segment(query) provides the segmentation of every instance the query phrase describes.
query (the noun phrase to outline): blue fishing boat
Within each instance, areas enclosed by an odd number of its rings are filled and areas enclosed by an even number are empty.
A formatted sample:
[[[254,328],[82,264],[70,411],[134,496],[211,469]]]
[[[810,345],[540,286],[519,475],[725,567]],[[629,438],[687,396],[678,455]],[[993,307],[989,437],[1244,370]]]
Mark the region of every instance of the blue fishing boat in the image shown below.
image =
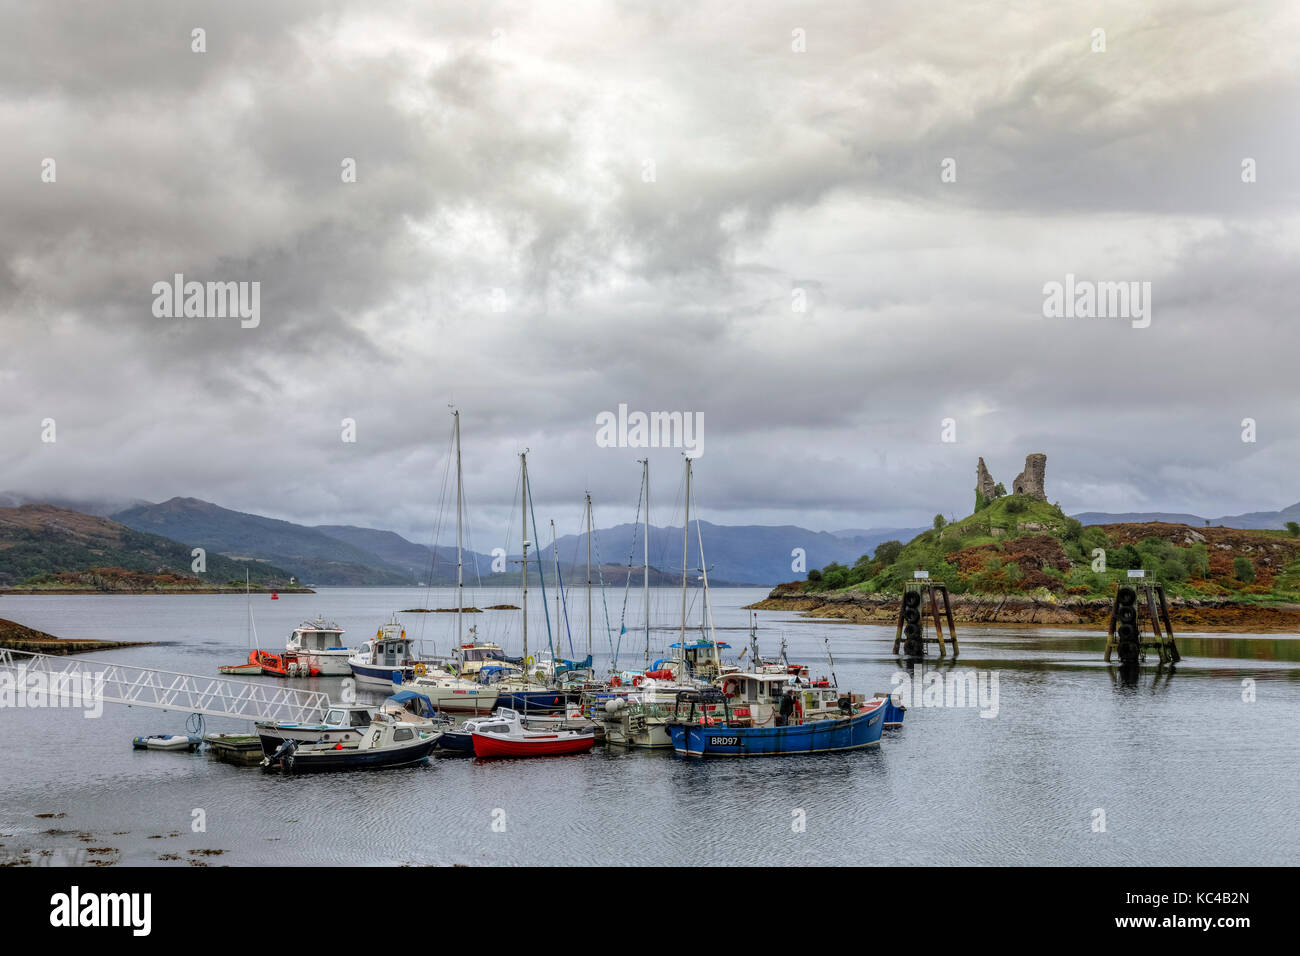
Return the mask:
[[[673,715],[665,724],[676,753],[688,756],[765,756],[845,752],[879,745],[883,730],[888,697],[865,699],[860,695],[844,693],[835,688],[792,684],[788,674],[727,674],[720,687],[678,692]]]

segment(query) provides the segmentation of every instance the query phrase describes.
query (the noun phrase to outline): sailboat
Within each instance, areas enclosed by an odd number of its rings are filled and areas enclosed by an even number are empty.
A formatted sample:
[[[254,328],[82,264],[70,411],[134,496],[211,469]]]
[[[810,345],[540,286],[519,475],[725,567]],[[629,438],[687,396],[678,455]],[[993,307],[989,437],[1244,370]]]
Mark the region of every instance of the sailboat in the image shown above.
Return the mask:
[[[523,563],[523,579],[521,583],[520,618],[523,623],[524,647],[523,662],[524,670],[499,669],[486,677],[493,679],[500,705],[527,713],[553,713],[557,710],[563,710],[568,703],[568,693],[538,680],[536,672],[528,672],[536,662],[528,653],[528,548],[531,543],[528,539],[529,494],[528,475],[528,450],[519,455],[520,481],[520,510],[523,514]],[[538,552],[537,571],[540,579],[542,569],[541,556]],[[542,678],[549,678],[544,668]]]
[[[701,640],[687,641],[690,518],[692,499],[692,460],[687,457],[685,477],[685,515],[683,535],[682,609],[678,641],[670,646],[674,656],[649,663],[648,506],[646,520],[646,668],[640,672],[626,672],[611,679],[611,695],[605,698],[600,712],[592,713],[603,721],[608,745],[647,749],[665,749],[673,746],[667,724],[674,711],[680,692],[698,690],[723,672],[719,649],[729,646],[717,641],[713,630],[712,609],[708,594],[707,567],[704,557],[702,533],[696,518],[703,600],[701,611]],[[648,500],[648,462],[643,462],[645,486]]]
[[[498,693],[496,688],[447,669],[418,664],[414,668],[410,689],[426,696],[434,707],[442,711],[490,713],[497,701]],[[483,658],[474,652],[478,642],[464,643],[463,616],[464,601],[463,590],[463,479],[459,409],[454,409],[453,414],[456,460],[457,518],[457,575],[456,640],[452,656],[464,666],[468,657],[473,656],[481,667]]]
[[[251,605],[251,596],[248,571],[246,568],[246,622],[249,651],[247,662],[235,665],[222,665],[217,668],[222,675],[242,676],[254,676],[262,674],[261,652],[257,644]]]

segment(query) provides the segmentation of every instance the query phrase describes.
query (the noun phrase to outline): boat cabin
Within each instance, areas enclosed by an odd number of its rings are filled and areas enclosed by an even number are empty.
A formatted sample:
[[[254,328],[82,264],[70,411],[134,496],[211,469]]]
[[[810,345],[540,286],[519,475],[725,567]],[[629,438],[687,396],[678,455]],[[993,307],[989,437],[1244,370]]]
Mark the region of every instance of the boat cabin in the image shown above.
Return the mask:
[[[375,637],[370,639],[360,651],[365,664],[380,667],[396,667],[409,666],[414,664],[411,643],[404,630],[397,623],[390,623],[379,629]]]
[[[685,665],[688,675],[700,679],[711,679],[722,672],[721,651],[731,647],[727,642],[700,641],[673,643],[668,646]]]
[[[319,617],[314,621],[306,621],[292,632],[287,649],[307,653],[331,651],[337,652],[347,650],[342,644],[343,629],[332,622],[328,623]]]
[[[358,705],[334,705],[329,708],[324,718],[321,722],[321,726],[332,728],[351,728],[364,729],[372,723],[373,713],[370,707]]]

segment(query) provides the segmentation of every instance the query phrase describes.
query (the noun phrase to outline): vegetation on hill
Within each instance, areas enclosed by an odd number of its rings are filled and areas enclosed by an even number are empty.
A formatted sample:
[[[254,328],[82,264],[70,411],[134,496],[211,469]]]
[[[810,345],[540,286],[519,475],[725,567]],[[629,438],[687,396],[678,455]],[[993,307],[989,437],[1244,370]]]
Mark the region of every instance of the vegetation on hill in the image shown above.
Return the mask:
[[[45,505],[28,505],[10,509],[0,508],[0,587],[72,588],[98,590],[128,590],[163,587],[171,589],[225,587],[236,581],[242,589],[246,568],[254,586],[284,586],[289,583],[291,574],[266,562],[236,560],[210,551],[205,554],[206,572],[195,574],[191,546],[163,537],[133,530],[111,520]]]
[[[927,570],[931,580],[946,584],[952,593],[1031,594],[1049,598],[1058,596],[1101,597],[1111,595],[1115,580],[1131,569],[1142,569],[1172,594],[1193,598],[1237,598],[1255,601],[1300,601],[1300,530],[1259,531],[1154,522],[1087,526],[1064,514],[1059,506],[1018,495],[1008,495],[981,502],[978,511],[962,520],[946,523],[937,515],[933,527],[907,542],[885,541],[870,555],[863,555],[851,567],[835,563],[810,572],[802,590],[816,592],[854,589],[871,593],[900,591],[916,570]]]

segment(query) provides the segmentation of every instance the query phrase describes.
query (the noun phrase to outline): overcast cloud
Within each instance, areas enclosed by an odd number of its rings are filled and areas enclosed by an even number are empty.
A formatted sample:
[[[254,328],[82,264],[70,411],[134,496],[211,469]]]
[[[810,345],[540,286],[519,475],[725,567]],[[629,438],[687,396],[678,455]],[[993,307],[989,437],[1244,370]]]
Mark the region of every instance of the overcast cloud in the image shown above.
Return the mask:
[[[702,412],[706,429],[696,491],[705,518],[721,523],[794,523],[820,530],[927,523],[933,513],[969,513],[978,455],[1008,485],[1030,451],[1048,454],[1048,495],[1070,511],[1162,509],[1212,515],[1285,506],[1299,499],[1297,181],[1300,8],[1289,2],[753,3],[56,3],[1,3],[0,56],[0,489],[64,496],[192,497],[297,521],[385,526],[427,541],[446,462],[450,401],[462,408],[467,486],[478,531],[493,538],[509,517],[519,452],[528,446],[538,515],[574,532],[583,491],[592,491],[602,524],[633,519],[641,450],[596,447],[596,415],[619,408]],[[261,282],[261,325],[245,330],[236,319],[155,317],[151,287],[173,277]],[[1043,318],[1043,285],[1070,274],[1093,281],[1150,281],[1153,321]],[[656,523],[668,523],[681,452],[652,450]],[[808,290],[809,311],[792,311],[794,288]],[[340,440],[342,419],[356,420],[357,442]],[[956,443],[940,441],[943,419],[956,420]],[[57,422],[57,442],[40,441],[45,418]],[[1246,417],[1257,421],[1257,442],[1240,440]],[[191,52],[193,29],[205,30],[206,53]],[[342,182],[344,159],[356,160],[357,182]],[[947,157],[956,160],[956,182],[940,181]],[[1257,182],[1242,182],[1244,159],[1255,160]],[[41,181],[45,159],[56,160],[57,181]]]

